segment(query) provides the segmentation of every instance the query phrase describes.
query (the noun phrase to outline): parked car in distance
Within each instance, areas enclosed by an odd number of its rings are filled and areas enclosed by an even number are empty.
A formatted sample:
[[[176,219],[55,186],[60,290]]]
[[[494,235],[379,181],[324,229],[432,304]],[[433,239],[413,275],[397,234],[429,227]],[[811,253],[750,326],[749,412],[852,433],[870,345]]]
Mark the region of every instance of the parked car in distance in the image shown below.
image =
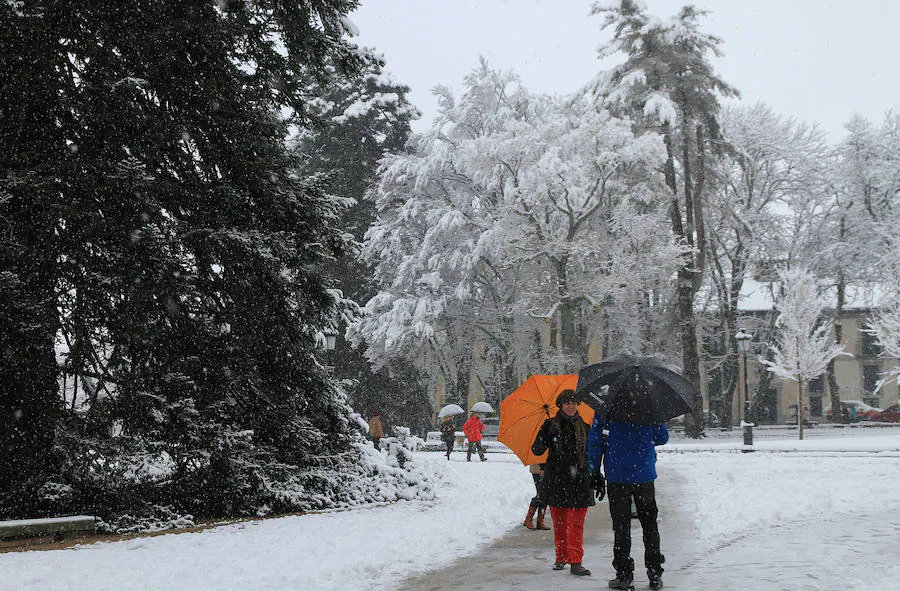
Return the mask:
[[[840,404],[842,409],[847,409],[852,419],[855,413],[855,419],[861,421],[876,420],[876,418],[883,410],[876,407],[871,406],[860,400],[842,400]],[[826,417],[831,417],[831,407],[826,407],[825,412]]]
[[[794,404],[789,406],[790,413],[784,422],[785,425],[793,426],[797,425],[797,405]],[[811,419],[809,406],[803,406],[803,425],[813,427],[819,424]]]
[[[875,415],[873,420],[883,422],[900,423],[900,404],[894,403]]]

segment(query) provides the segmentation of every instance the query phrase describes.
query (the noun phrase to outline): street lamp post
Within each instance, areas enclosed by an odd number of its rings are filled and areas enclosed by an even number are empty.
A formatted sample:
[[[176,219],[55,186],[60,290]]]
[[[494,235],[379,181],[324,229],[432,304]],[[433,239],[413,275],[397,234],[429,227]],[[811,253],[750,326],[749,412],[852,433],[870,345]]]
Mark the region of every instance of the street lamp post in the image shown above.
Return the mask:
[[[744,445],[753,445],[753,425],[750,421],[750,407],[748,377],[747,364],[747,355],[749,351],[752,339],[752,335],[741,330],[734,336],[737,343],[738,352],[742,355],[744,406],[743,418],[741,424],[743,431],[743,441]]]
[[[336,346],[336,342],[337,332],[331,328],[325,328],[323,331],[324,341],[323,345],[326,352],[327,369],[329,373],[333,373],[332,356],[333,352]]]

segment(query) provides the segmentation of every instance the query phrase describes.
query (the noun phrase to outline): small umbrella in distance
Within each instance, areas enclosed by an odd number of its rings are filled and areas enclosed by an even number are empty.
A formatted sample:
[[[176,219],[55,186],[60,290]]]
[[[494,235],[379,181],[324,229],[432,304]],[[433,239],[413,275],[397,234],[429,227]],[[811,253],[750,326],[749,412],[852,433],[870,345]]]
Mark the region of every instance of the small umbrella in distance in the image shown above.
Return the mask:
[[[444,417],[462,414],[465,414],[465,410],[458,405],[454,404],[448,404],[441,408],[438,414],[438,418],[444,418]]]
[[[497,439],[515,453],[526,466],[546,461],[547,453],[536,457],[530,450],[540,428],[546,419],[551,418],[557,414],[556,398],[561,391],[569,389],[574,390],[577,383],[577,375],[532,375],[500,403],[500,419]],[[584,421],[590,425],[593,420],[594,411],[586,404],[579,404],[578,413]]]
[[[665,367],[661,361],[652,357],[638,357],[630,355],[618,355],[605,361],[582,368],[579,373],[576,397],[590,406],[605,419],[640,424],[658,424],[680,415],[691,412],[693,399],[697,391],[691,382],[679,374]]]
[[[484,401],[480,401],[473,404],[474,405],[470,408],[470,412],[485,413],[493,413],[494,411],[490,404]]]

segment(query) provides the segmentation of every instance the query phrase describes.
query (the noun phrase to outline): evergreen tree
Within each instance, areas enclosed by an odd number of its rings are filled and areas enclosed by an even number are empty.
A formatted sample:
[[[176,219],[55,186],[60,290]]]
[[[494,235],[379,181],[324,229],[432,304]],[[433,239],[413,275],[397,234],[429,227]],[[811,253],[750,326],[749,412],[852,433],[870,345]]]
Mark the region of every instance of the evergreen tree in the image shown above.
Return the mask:
[[[21,3],[0,4],[0,98],[0,475],[0,515],[5,514],[13,502],[30,498],[43,479],[56,470],[52,452],[55,431],[60,417],[61,403],[57,395],[54,349],[55,317],[55,276],[58,254],[55,235],[61,202],[58,195],[63,188],[63,165],[69,153],[60,123],[70,119],[68,103],[59,99],[65,92],[64,83],[55,75],[60,65],[52,49],[60,42],[45,19],[27,14]]]
[[[54,447],[61,467],[44,488],[68,491],[69,497],[53,496],[53,502],[84,509],[86,491],[102,490],[108,497],[92,499],[111,513],[158,504],[197,514],[310,506],[339,494],[322,469],[346,470],[348,434],[344,401],[316,360],[316,336],[335,314],[335,302],[320,275],[328,259],[347,250],[345,238],[330,224],[341,204],[301,174],[303,164],[284,147],[289,124],[306,125],[310,116],[300,74],[323,69],[327,59],[349,69],[357,58],[343,41],[342,15],[356,6],[349,0],[244,3],[161,1],[145,4],[5,3],[0,9],[4,84],[2,105],[9,112],[0,123],[4,191],[0,214],[17,233],[4,247],[3,297],[13,300],[2,321],[29,340],[28,366],[3,377],[4,417],[16,414],[17,396],[41,405],[33,414],[45,417],[29,437],[52,441],[60,396],[51,388],[56,372],[53,345],[57,337],[67,343],[66,369],[84,389],[72,391],[71,411]],[[158,461],[167,471],[164,479],[134,478],[130,492],[112,473],[114,466]],[[208,496],[207,481],[224,481],[223,487],[240,493],[227,508]],[[25,514],[50,496],[19,497],[2,509]]]
[[[402,152],[411,130],[410,123],[420,115],[407,99],[408,89],[386,72],[383,58],[367,50],[360,50],[362,65],[358,70],[348,71],[332,62],[326,67],[327,77],[311,76],[304,92],[318,98],[308,107],[314,123],[298,135],[295,150],[306,163],[305,170],[321,176],[323,187],[330,193],[348,202],[336,225],[349,234],[357,245],[361,242],[365,232],[375,220],[374,202],[364,197],[375,178],[380,160],[385,154]],[[351,347],[339,330],[336,348],[331,354],[334,375],[343,379],[351,405],[368,416],[373,409],[379,409],[386,424],[397,424],[411,427],[423,435],[431,422],[432,405],[418,372],[413,365],[397,360],[378,370],[373,369],[360,351]],[[353,302],[364,302],[374,295],[371,267],[359,259],[356,248],[329,264],[328,281],[340,291],[341,297]],[[349,315],[355,315],[354,306],[350,304]]]

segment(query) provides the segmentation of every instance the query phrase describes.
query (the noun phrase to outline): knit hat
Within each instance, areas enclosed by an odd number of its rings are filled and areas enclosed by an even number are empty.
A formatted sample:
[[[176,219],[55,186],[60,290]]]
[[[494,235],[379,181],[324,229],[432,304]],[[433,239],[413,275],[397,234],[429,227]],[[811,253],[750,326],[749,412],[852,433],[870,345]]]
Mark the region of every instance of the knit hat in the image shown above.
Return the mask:
[[[566,389],[559,393],[556,400],[556,405],[561,408],[563,404],[567,402],[577,402],[576,398],[575,391],[570,389]]]
[[[379,410],[375,409],[377,410],[373,410],[373,415],[375,416],[379,416],[380,414]]]

